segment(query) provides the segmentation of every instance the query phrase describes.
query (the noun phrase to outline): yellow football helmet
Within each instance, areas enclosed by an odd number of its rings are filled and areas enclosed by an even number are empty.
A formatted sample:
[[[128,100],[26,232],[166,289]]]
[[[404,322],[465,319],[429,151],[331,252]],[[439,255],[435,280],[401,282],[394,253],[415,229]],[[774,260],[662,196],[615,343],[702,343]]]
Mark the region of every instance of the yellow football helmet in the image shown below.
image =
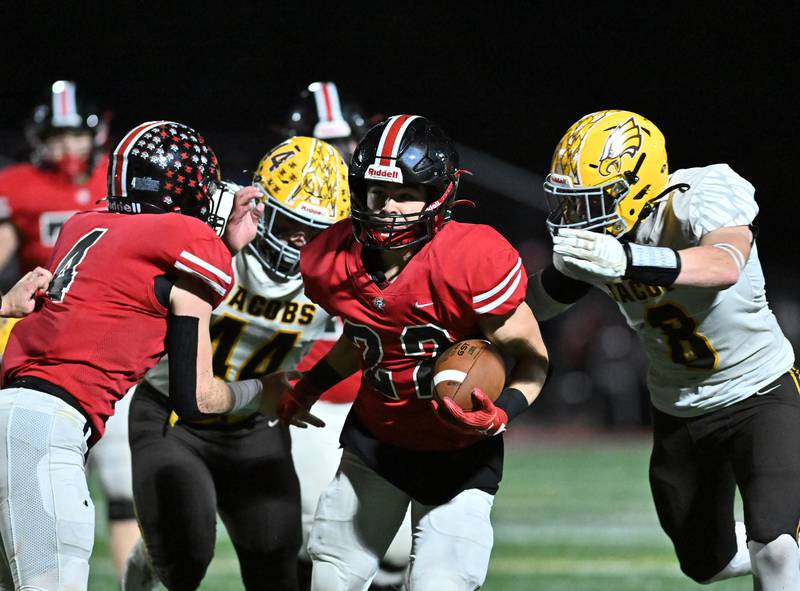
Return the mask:
[[[646,118],[629,111],[605,110],[586,115],[571,126],[556,147],[549,174],[544,182],[544,191],[549,204],[548,229],[555,235],[559,228],[577,228],[605,232],[618,236],[629,232],[652,211],[652,202],[663,194],[669,177],[664,137],[658,128]]]
[[[350,212],[350,197],[347,168],[339,152],[329,144],[321,140],[308,137],[293,137],[276,146],[261,159],[252,183],[260,188],[265,198],[265,213],[260,222],[257,238],[250,244],[250,249],[273,277],[283,280],[295,279],[300,276],[299,266],[300,246],[293,242],[291,235],[302,231],[304,244],[323,229],[349,216]]]

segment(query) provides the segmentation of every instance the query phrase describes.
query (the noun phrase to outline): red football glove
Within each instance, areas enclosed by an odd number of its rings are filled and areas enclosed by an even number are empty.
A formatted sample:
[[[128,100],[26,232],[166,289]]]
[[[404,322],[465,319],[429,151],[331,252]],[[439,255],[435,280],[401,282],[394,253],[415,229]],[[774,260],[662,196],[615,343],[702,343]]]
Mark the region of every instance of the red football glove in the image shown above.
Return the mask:
[[[497,435],[505,431],[509,420],[506,411],[496,406],[480,388],[473,388],[471,395],[477,410],[465,411],[452,398],[445,396],[440,400],[455,421],[455,424],[449,423],[451,427],[455,426],[465,433],[478,433],[486,437]],[[438,404],[434,400],[432,403],[434,410],[438,410]]]
[[[310,408],[319,398],[321,394],[307,380],[301,379],[292,388],[287,390],[283,393],[278,401],[276,408],[276,413],[281,422],[287,425],[294,425],[300,427],[305,427],[307,423],[316,426],[324,426],[324,422],[317,418],[309,412]]]

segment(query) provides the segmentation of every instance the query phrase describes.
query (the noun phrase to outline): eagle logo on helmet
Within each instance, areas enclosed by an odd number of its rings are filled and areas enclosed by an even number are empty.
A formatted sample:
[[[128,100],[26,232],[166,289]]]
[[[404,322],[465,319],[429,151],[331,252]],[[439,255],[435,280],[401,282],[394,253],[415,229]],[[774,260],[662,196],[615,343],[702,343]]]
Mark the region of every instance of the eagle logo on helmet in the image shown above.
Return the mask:
[[[598,173],[604,177],[622,173],[622,160],[625,155],[633,158],[642,147],[642,131],[640,126],[635,122],[634,118],[630,117],[611,131],[602,149],[598,165]]]

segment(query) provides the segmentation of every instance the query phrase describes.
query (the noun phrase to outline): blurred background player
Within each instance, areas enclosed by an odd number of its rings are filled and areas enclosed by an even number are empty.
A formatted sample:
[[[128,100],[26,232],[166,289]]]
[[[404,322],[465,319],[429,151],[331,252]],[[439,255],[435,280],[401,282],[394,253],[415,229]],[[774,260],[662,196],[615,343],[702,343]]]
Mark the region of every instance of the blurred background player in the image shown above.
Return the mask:
[[[214,553],[216,514],[221,516],[238,555],[243,582],[247,589],[293,590],[297,588],[297,558],[301,543],[300,493],[290,450],[292,445],[288,428],[253,412],[195,422],[183,420],[169,409],[169,360],[165,357],[145,378],[134,393],[130,425],[136,507],[147,550],[159,579],[170,589],[196,589],[200,584]],[[347,170],[341,155],[330,144],[308,137],[294,137],[273,148],[259,163],[253,182],[264,195],[265,214],[260,223],[256,240],[234,258],[234,286],[230,294],[214,312],[211,326],[215,375],[226,380],[250,379],[282,368],[293,369],[312,343],[322,335],[331,317],[305,296],[299,269],[300,250],[323,229],[348,216],[350,207]],[[156,582],[147,572],[146,556],[141,545],[132,553],[124,584],[126,590],[154,588]]]
[[[758,211],[753,186],[724,163],[669,172],[664,137],[650,120],[629,111],[606,110],[586,115],[570,127],[556,148],[544,189],[550,205],[549,228],[553,236],[553,265],[532,277],[528,300],[539,318],[544,320],[566,309],[594,286],[611,297],[644,344],[650,363],[648,382],[651,395],[654,435],[650,467],[650,484],[660,523],[671,539],[683,573],[703,584],[753,572],[757,590],[800,589],[800,574],[796,530],[800,515],[800,386],[794,353],[766,301],[764,279],[755,243],[754,219]],[[737,485],[742,496],[747,540],[734,524],[734,498]]]
[[[298,563],[301,590],[310,587],[311,561],[307,551],[307,543],[320,495],[334,477],[341,459],[341,449],[338,442],[342,427],[359,387],[360,371],[324,394],[315,408],[315,412],[325,423],[325,427],[313,429],[290,428],[292,437],[292,453],[301,488],[303,524],[303,542]],[[310,135],[325,140],[338,149],[345,161],[349,163],[354,149],[366,132],[371,120],[359,104],[347,98],[334,82],[314,82],[301,92],[298,103],[290,110],[285,131],[288,135]],[[410,513],[409,512],[383,559],[372,585],[373,589],[398,587],[402,582],[411,547]],[[301,360],[297,368],[301,371],[308,370],[329,351],[342,332],[342,320],[332,318],[327,325],[326,332],[312,347],[307,356]]]
[[[410,590],[431,589],[475,590],[485,581],[493,535],[489,516],[502,472],[503,434],[510,419],[523,412],[538,395],[545,380],[548,359],[535,320],[524,300],[526,278],[518,252],[488,226],[451,222],[460,172],[457,149],[441,128],[421,116],[398,115],[372,128],[358,145],[349,172],[353,203],[351,217],[322,232],[303,252],[301,270],[309,298],[344,319],[344,333],[328,354],[308,371],[277,405],[281,420],[294,425],[319,425],[319,419],[308,411],[322,393],[360,367],[364,370],[359,393],[342,431],[343,458],[335,478],[320,497],[308,548],[313,561],[312,590],[366,590],[410,506],[414,542],[406,584]],[[478,408],[472,411],[455,410],[450,399],[441,417],[431,399],[430,372],[435,355],[453,342],[480,334],[493,341],[513,362],[508,386],[494,403],[477,389],[472,392]]]
[[[105,196],[107,158],[104,152],[108,136],[107,120],[89,103],[78,94],[75,82],[60,80],[53,83],[44,102],[36,107],[25,131],[31,150],[31,162],[12,165],[0,171],[0,268],[5,267],[18,254],[20,274],[48,263],[61,225],[74,213],[97,208],[97,201]]]
[[[339,150],[347,164],[356,146],[369,127],[370,122],[361,106],[340,93],[339,89],[334,82],[317,81],[310,84],[300,94],[298,102],[291,108],[283,132],[286,137],[297,136],[315,137],[324,140]]]
[[[47,266],[61,225],[76,212],[104,207],[97,202],[106,196],[108,118],[97,109],[92,101],[80,94],[74,81],[59,80],[53,83],[46,95],[47,99],[36,107],[26,129],[26,136],[31,149],[31,162],[8,167],[0,173],[0,268],[8,268],[7,277],[11,279],[37,266]],[[116,571],[121,574],[125,559],[139,535],[133,512],[130,459],[127,430],[129,397],[125,397],[115,406],[115,415],[107,422],[105,438],[92,450],[90,466],[97,474],[107,501],[110,550]]]
[[[185,379],[170,382],[170,401],[185,418],[198,421],[212,413],[236,412],[252,404],[274,413],[275,387],[282,391],[289,385],[284,374],[228,384],[213,377],[209,323],[212,310],[232,289],[231,255],[254,239],[263,210],[254,187],[241,189],[235,196],[215,190],[221,182],[215,154],[195,130],[172,121],[150,121],[131,129],[115,148],[108,172],[108,211],[79,212],[66,221],[59,234],[50,267],[53,275],[41,307],[21,320],[12,331],[3,358],[0,397],[0,535],[0,587],[86,590],[94,533],[94,509],[87,486],[84,465],[89,449],[102,437],[107,418],[113,414],[115,404],[167,350],[173,374]]]

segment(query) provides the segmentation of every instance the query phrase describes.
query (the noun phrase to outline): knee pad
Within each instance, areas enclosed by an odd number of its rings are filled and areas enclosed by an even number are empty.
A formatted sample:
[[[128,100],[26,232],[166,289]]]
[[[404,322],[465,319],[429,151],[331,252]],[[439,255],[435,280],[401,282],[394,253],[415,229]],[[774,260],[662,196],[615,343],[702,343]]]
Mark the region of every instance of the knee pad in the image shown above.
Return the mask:
[[[319,562],[315,560],[313,564],[311,583],[311,591],[342,591],[361,590],[367,588],[367,580],[348,569],[346,565],[342,564],[335,564],[331,562]]]
[[[772,541],[766,544],[762,544],[755,542],[750,542],[751,559],[753,570],[763,573],[776,572],[780,572],[790,564],[796,570],[800,561],[798,554],[798,546],[794,539],[788,534],[782,534]]]

